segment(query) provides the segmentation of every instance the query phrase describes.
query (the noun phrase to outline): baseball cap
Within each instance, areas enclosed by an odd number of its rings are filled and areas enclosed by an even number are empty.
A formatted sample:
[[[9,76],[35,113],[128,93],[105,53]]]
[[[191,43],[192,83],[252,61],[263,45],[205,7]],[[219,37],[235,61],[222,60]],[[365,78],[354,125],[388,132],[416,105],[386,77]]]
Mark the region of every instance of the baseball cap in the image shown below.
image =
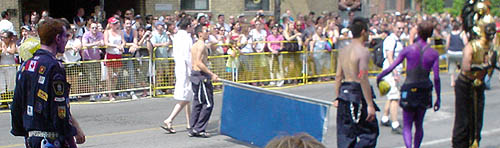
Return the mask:
[[[142,16],[138,14],[138,15],[135,16],[135,19],[141,19],[142,17]]]
[[[161,25],[165,25],[166,24],[162,21],[156,21],[155,26]]]
[[[111,17],[108,19],[108,23],[113,24],[115,24],[119,22],[119,20],[114,17]]]

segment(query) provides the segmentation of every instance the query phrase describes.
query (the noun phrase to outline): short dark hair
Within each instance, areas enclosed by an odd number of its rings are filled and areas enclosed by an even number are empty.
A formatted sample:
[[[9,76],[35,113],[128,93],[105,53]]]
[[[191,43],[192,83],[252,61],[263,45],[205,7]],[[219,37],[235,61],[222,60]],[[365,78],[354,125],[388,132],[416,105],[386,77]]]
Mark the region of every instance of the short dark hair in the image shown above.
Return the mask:
[[[225,15],[223,14],[219,14],[217,18],[219,18],[220,17]]]
[[[203,30],[203,26],[201,25],[197,25],[199,26],[196,26],[194,30],[196,37],[200,37],[199,36],[198,34],[203,31],[202,28]]]
[[[3,11],[1,14],[2,19],[4,19],[9,15],[7,11]]]
[[[433,33],[434,26],[432,22],[428,21],[424,21],[419,24],[418,25],[418,37],[424,40],[424,41],[428,39],[427,38],[431,37]]]
[[[362,17],[357,17],[353,19],[352,23],[349,28],[350,28],[351,32],[352,32],[353,38],[357,38],[361,37],[362,34],[361,33],[364,29],[364,31],[368,31],[368,20],[366,18]]]
[[[189,17],[185,17],[181,19],[179,23],[179,28],[183,30],[186,30],[191,23],[191,19],[187,18]]]

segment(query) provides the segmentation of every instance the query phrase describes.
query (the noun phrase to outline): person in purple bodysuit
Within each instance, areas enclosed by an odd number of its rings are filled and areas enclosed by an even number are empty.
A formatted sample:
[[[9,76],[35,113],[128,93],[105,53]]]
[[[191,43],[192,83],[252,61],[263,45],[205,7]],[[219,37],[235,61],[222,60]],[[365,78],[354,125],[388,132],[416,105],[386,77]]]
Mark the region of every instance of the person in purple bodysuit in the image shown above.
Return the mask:
[[[407,76],[401,90],[401,100],[400,105],[403,109],[403,138],[407,148],[412,148],[412,126],[414,122],[416,129],[415,134],[414,147],[418,148],[423,138],[423,120],[426,110],[432,106],[432,89],[433,85],[429,76],[431,69],[434,73],[434,88],[436,92],[437,99],[434,105],[434,111],[438,111],[440,107],[440,88],[439,65],[439,55],[437,51],[431,48],[426,42],[428,37],[432,36],[433,28],[432,24],[428,20],[418,25],[418,35],[419,37],[414,44],[403,49],[394,63],[377,76],[377,83],[381,81],[383,77],[389,73],[398,65],[406,59],[407,63]]]

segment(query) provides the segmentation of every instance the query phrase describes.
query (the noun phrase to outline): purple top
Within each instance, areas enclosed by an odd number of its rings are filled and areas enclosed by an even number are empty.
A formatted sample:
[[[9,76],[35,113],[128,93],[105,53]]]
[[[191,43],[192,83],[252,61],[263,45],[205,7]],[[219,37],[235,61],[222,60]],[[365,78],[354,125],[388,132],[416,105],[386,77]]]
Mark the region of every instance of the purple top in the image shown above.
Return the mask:
[[[439,65],[439,53],[432,48],[427,48],[423,53],[423,59],[419,53],[428,45],[425,41],[419,38],[416,43],[403,49],[400,53],[396,60],[386,69],[381,72],[377,77],[377,81],[381,81],[384,76],[393,71],[393,69],[401,63],[406,57],[407,65],[406,71],[408,75],[414,75],[413,73],[419,70],[413,70],[418,68],[420,64],[422,58],[421,68],[427,72],[431,70],[431,68],[434,73],[434,86],[437,96],[438,100],[440,100],[440,88]],[[429,78],[428,74],[427,76],[415,76],[421,78]],[[412,78],[408,78],[404,81],[419,81],[417,80],[408,80]]]
[[[100,55],[101,51],[97,48],[89,48],[82,50],[82,53],[81,53],[83,60],[100,60],[101,56]],[[96,36],[93,36],[91,32],[89,31],[83,34],[82,43],[92,43],[105,40],[104,39],[103,35],[101,32],[97,32]]]

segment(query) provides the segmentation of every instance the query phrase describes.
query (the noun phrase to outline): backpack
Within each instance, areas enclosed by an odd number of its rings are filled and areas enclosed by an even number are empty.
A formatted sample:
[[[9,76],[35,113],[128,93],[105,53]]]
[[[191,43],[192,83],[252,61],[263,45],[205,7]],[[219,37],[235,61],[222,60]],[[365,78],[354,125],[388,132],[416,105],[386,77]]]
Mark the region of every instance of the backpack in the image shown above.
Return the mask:
[[[382,68],[383,66],[383,64],[385,60],[383,48],[383,44],[385,40],[386,39],[384,39],[373,47],[374,51],[372,52],[374,52],[373,55],[374,53],[373,60],[374,63],[377,67]],[[393,50],[393,54],[395,51],[396,46],[397,48],[397,42],[396,42],[394,47]]]

